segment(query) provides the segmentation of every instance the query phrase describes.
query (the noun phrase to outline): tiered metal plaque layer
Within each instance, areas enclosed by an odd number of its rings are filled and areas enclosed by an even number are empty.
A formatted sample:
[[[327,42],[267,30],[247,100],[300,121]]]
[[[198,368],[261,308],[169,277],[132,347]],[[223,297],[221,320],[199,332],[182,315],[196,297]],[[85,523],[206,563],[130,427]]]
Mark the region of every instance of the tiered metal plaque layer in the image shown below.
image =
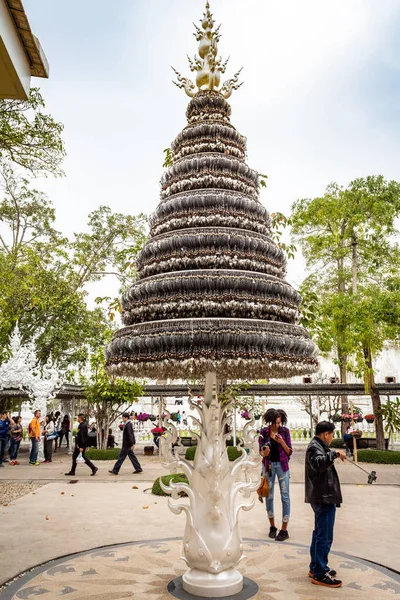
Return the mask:
[[[188,124],[172,144],[173,166],[166,171],[161,180],[161,201],[152,217],[149,238],[137,260],[137,280],[122,299],[124,328],[117,332],[107,349],[107,365],[110,372],[123,376],[141,377],[200,378],[210,371],[225,379],[282,377],[311,372],[316,369],[315,346],[304,329],[297,324],[301,297],[285,280],[286,264],[284,254],[271,238],[269,214],[259,201],[259,175],[245,163],[246,141],[230,123],[231,108],[221,93],[214,90],[199,91],[190,101],[187,111]]]

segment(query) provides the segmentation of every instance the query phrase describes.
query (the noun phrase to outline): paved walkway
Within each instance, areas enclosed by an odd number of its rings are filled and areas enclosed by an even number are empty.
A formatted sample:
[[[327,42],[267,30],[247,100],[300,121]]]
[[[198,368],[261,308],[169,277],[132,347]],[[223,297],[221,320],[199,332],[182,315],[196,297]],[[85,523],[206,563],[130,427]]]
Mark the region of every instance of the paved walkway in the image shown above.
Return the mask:
[[[171,600],[172,596],[166,591],[167,584],[184,573],[186,567],[180,559],[181,543],[175,539],[166,539],[118,545],[74,555],[55,561],[27,574],[0,593],[0,600],[13,600],[40,597],[46,600],[63,597],[73,600],[117,600],[127,598],[141,600]],[[276,600],[284,598],[292,600],[318,600],[331,594],[331,590],[323,592],[320,587],[312,585],[305,569],[309,549],[296,544],[280,544],[258,540],[246,540],[244,547],[246,557],[241,564],[241,573],[258,584],[259,592],[251,596],[255,600]],[[343,594],[346,600],[362,600],[375,598],[386,600],[400,593],[400,578],[386,570],[339,553],[332,553],[331,565],[341,573],[345,581],[344,590],[335,593]]]
[[[53,463],[36,467],[21,464],[17,467],[6,466],[0,472],[0,483],[13,480],[43,482],[44,486],[0,508],[0,550],[1,556],[0,583],[7,581],[21,572],[59,557],[108,545],[130,543],[129,556],[151,562],[152,547],[147,541],[157,540],[168,545],[173,567],[169,565],[161,573],[163,583],[185,568],[178,560],[179,542],[162,542],[170,538],[182,537],[185,521],[184,515],[176,516],[169,511],[166,498],[152,496],[148,491],[155,478],[164,473],[156,457],[140,457],[145,472],[134,477],[130,463],[126,461],[119,477],[113,477],[107,472],[113,463],[98,462],[99,470],[97,477],[91,477],[88,467],[80,466],[75,478],[63,476],[70,466],[70,457],[57,454]],[[367,485],[365,475],[350,464],[340,464],[338,468],[343,487],[344,503],[337,515],[334,546],[336,552],[363,558],[400,571],[398,544],[400,537],[400,522],[396,517],[400,504],[400,468],[395,466],[363,465],[367,469],[377,470],[379,485]],[[312,510],[304,502],[303,467],[299,455],[291,464],[291,485],[292,517],[289,528],[290,540],[281,545],[269,542],[268,550],[264,544],[268,539],[268,525],[264,508],[258,501],[252,511],[240,514],[243,537],[256,540],[259,545],[256,574],[263,570],[263,595],[258,595],[259,600],[280,599],[284,596],[278,592],[277,581],[291,594],[284,597],[304,600],[321,597],[304,575],[308,562],[307,550],[312,526]],[[350,572],[345,565],[347,559],[339,558],[331,565],[340,567],[340,575],[348,587],[345,597],[356,598],[373,598],[372,589],[376,590],[375,597],[385,599],[383,593],[400,594],[400,581],[392,578],[361,563]],[[120,560],[116,572],[122,587],[102,595],[96,586],[107,586],[110,579],[102,577],[92,584],[89,575],[82,575],[88,586],[85,592],[61,578],[60,584],[78,590],[66,596],[71,600],[81,599],[162,598],[166,595],[147,595],[148,578],[141,579],[142,596],[132,594],[132,567]],[[28,592],[20,590],[14,598],[30,598]],[[92,567],[99,573],[105,573],[99,561],[99,567]],[[276,508],[277,516],[281,514],[280,501]],[[96,595],[87,595],[92,586]],[[270,550],[276,563],[268,559]],[[270,571],[273,564],[280,570]],[[252,578],[251,569],[245,573]],[[71,570],[70,580],[76,577]],[[0,594],[0,600],[8,597]]]

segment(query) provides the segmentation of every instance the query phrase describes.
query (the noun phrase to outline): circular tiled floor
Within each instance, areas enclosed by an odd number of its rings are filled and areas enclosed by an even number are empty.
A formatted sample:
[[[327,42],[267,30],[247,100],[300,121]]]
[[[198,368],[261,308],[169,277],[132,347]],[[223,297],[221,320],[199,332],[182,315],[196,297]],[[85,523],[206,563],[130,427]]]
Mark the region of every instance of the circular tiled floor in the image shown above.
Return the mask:
[[[121,600],[126,598],[136,600],[173,600],[166,590],[168,582],[183,574],[186,568],[180,558],[182,541],[175,539],[150,541],[124,544],[85,552],[58,559],[37,567],[22,576],[0,591],[0,600],[16,600],[35,599],[52,600],[60,598],[67,600]],[[321,587],[312,585],[307,575],[309,558],[308,548],[286,542],[282,544],[260,540],[245,540],[246,557],[241,563],[241,572],[258,583],[260,591],[254,596],[254,600],[280,600],[284,598],[292,600],[318,600],[325,595]],[[341,554],[331,553],[331,568],[335,568],[344,583],[342,594],[346,600],[362,600],[377,598],[384,600],[400,594],[400,576],[386,569],[365,561]]]

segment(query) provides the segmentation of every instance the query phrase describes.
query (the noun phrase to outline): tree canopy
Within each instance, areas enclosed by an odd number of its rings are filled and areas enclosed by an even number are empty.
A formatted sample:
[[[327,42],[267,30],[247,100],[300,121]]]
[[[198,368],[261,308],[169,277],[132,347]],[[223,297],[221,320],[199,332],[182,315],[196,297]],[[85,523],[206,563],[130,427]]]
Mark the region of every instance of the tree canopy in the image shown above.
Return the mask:
[[[54,120],[52,116],[43,112],[45,102],[38,88],[31,88],[28,100],[0,100],[0,161],[9,161],[28,170],[33,174],[52,175],[62,175],[61,164],[65,156],[65,150],[62,138],[63,125]]]
[[[355,179],[345,188],[331,183],[323,197],[299,200],[293,204],[291,218],[293,239],[302,249],[310,274],[303,283],[301,291],[303,298],[303,325],[308,326],[323,353],[335,352],[342,382],[346,382],[349,369],[364,377],[366,387],[371,395],[377,420],[377,437],[383,445],[383,427],[379,414],[380,400],[375,387],[373,364],[375,356],[381,351],[385,342],[398,339],[400,330],[399,294],[400,290],[398,272],[400,264],[400,252],[397,241],[396,219],[400,213],[400,183],[393,181],[388,182],[381,176],[370,176],[363,179]]]

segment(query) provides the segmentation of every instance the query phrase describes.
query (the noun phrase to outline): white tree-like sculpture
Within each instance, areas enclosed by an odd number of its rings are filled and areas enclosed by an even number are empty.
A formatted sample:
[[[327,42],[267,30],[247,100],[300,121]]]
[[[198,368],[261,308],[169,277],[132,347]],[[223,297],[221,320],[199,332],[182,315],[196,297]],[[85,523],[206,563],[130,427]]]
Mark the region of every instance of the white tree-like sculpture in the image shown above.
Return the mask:
[[[10,338],[10,344],[11,354],[8,360],[0,365],[0,389],[17,389],[26,391],[33,403],[33,409],[41,411],[43,417],[45,416],[47,408],[47,401],[53,396],[55,391],[61,384],[61,375],[50,358],[44,365],[39,365],[37,358],[34,339],[24,344],[22,342],[20,332],[17,324]],[[43,441],[41,437],[39,447],[39,460],[43,460]]]
[[[167,414],[165,422],[169,428],[165,438],[161,438],[162,465],[171,472],[184,471],[191,485],[171,482],[167,487],[160,481],[162,489],[171,495],[170,508],[176,515],[185,511],[187,519],[183,542],[183,559],[189,567],[183,578],[185,590],[193,594],[211,597],[221,597],[237,593],[242,589],[243,577],[235,567],[243,557],[242,543],[238,521],[240,509],[249,510],[254,506],[254,492],[259,484],[259,472],[253,481],[248,473],[259,465],[261,460],[255,448],[254,423],[253,417],[244,427],[242,441],[251,448],[249,454],[241,446],[241,456],[230,465],[225,441],[231,434],[224,434],[225,426],[231,422],[232,401],[222,405],[217,396],[215,372],[206,375],[206,391],[202,407],[191,401],[191,406],[198,412],[199,418],[191,417],[201,433],[190,432],[196,437],[198,442],[193,466],[186,460],[173,453],[172,446],[179,438],[175,427]],[[189,498],[189,502],[180,499],[181,492],[185,492]]]
[[[17,324],[10,338],[10,357],[7,361],[0,364],[0,389],[15,389],[28,391],[31,380],[31,373],[37,363],[37,359],[35,351],[35,347],[33,342],[22,344],[21,337]]]

